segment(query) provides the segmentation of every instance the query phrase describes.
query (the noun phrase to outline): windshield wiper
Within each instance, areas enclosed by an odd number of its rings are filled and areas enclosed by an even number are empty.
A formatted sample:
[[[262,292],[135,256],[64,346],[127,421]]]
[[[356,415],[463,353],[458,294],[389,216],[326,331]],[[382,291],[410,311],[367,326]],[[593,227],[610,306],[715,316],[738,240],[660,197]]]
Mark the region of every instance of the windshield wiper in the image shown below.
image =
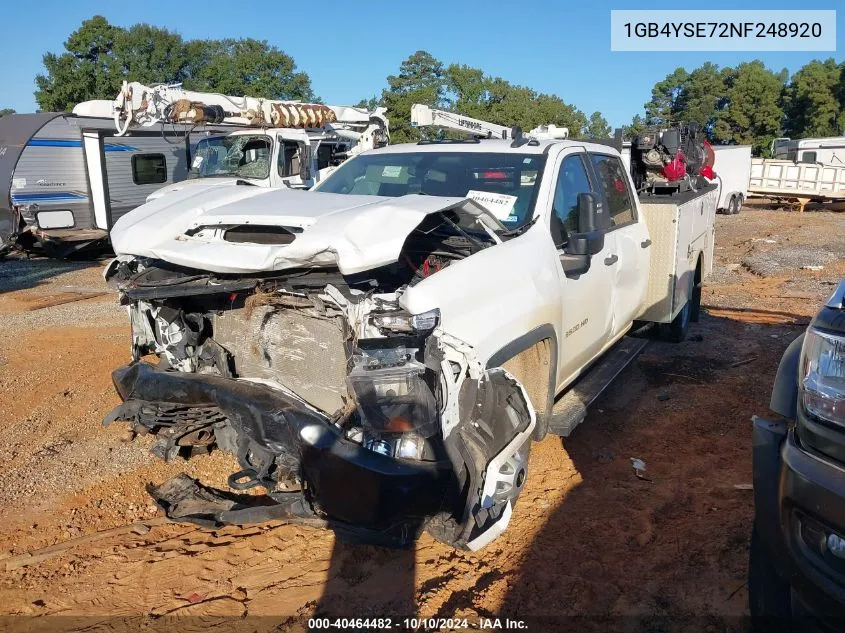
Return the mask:
[[[502,232],[501,235],[505,237],[514,237],[520,235],[526,231],[532,226],[536,223],[540,216],[537,215],[529,221],[520,226],[510,230]]]

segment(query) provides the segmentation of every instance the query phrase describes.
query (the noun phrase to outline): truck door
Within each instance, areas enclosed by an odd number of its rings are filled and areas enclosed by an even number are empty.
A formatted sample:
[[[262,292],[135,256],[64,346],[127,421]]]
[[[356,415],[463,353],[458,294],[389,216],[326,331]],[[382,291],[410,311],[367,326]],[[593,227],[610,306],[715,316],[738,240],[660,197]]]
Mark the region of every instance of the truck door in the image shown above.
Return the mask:
[[[639,216],[636,202],[628,173],[619,157],[610,154],[590,153],[590,158],[605,206],[609,211],[611,226],[606,237],[605,247],[609,249],[609,267],[613,289],[613,320],[611,334],[614,338],[628,329],[641,310],[646,293],[649,276],[649,266],[650,244],[648,231],[643,218]]]
[[[567,276],[562,266],[557,267],[561,286],[561,327],[558,344],[558,389],[571,382],[590,361],[600,354],[611,334],[612,318],[613,271],[611,266],[605,263],[612,249],[612,241],[605,244],[604,249],[592,257],[589,271],[576,276]],[[561,155],[556,164],[557,175],[550,201],[550,230],[559,254],[563,254],[568,235],[579,232],[578,219],[578,196],[582,193],[595,193],[599,199],[599,205],[603,204],[599,188],[590,173],[586,152],[575,149]]]

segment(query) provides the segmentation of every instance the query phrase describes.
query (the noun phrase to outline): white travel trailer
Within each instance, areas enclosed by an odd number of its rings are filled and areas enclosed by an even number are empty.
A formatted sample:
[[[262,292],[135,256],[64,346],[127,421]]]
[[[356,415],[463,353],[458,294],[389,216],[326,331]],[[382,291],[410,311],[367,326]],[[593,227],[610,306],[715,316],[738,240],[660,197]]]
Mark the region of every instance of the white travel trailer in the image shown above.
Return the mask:
[[[164,185],[185,179],[188,174],[186,142],[195,143],[209,135],[223,133],[215,129],[192,129],[186,125],[168,126],[164,129],[139,129],[119,138],[112,117],[95,116],[98,102],[77,105],[73,113],[12,114],[0,118],[0,253],[17,244],[26,247],[39,241],[48,253],[61,256],[106,240],[110,228],[121,216],[143,203],[148,195]]]
[[[818,163],[829,165],[845,166],[845,136],[833,137],[797,139],[781,138],[775,139],[772,144],[772,158],[791,161],[797,163]]]

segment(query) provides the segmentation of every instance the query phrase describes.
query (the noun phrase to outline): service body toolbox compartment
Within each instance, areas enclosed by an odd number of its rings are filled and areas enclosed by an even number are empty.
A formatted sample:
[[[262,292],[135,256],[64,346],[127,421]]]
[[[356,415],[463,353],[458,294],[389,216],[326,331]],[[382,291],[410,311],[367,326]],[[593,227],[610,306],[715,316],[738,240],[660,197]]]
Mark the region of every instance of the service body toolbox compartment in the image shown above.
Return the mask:
[[[671,196],[644,195],[640,197],[640,206],[647,225],[651,241],[651,259],[647,294],[639,320],[670,324],[692,295],[697,265],[701,262],[701,273],[699,281],[709,275],[712,270],[715,233],[715,214],[718,195],[717,185],[712,184],[697,191],[690,191]]]

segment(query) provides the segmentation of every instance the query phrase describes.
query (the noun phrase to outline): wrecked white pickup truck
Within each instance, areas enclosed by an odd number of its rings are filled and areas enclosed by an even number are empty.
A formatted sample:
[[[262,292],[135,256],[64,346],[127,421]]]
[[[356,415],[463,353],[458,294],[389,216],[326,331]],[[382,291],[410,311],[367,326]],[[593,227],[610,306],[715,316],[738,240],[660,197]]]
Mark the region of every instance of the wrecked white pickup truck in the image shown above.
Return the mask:
[[[515,140],[471,140],[398,145],[367,152],[346,162],[314,191],[272,190],[248,186],[172,193],[121,218],[110,235],[117,255],[105,275],[118,286],[132,324],[132,362],[112,374],[123,403],[105,420],[129,420],[137,431],[157,433],[156,452],[165,459],[205,452],[215,445],[236,454],[241,467],[228,481],[240,494],[209,488],[183,475],[149,490],[171,518],[215,525],[279,518],[326,526],[358,540],[397,546],[409,545],[423,529],[453,546],[478,550],[504,531],[525,481],[531,443],[550,432],[567,436],[581,420],[591,397],[576,389],[609,360],[613,376],[626,361],[610,356],[635,322],[649,312],[679,339],[698,310],[697,286],[712,257],[713,189],[691,193],[680,201],[640,205],[618,151],[602,145],[569,141],[539,141],[518,136]],[[645,219],[662,225],[650,234]],[[156,354],[157,365],[141,359]]]

